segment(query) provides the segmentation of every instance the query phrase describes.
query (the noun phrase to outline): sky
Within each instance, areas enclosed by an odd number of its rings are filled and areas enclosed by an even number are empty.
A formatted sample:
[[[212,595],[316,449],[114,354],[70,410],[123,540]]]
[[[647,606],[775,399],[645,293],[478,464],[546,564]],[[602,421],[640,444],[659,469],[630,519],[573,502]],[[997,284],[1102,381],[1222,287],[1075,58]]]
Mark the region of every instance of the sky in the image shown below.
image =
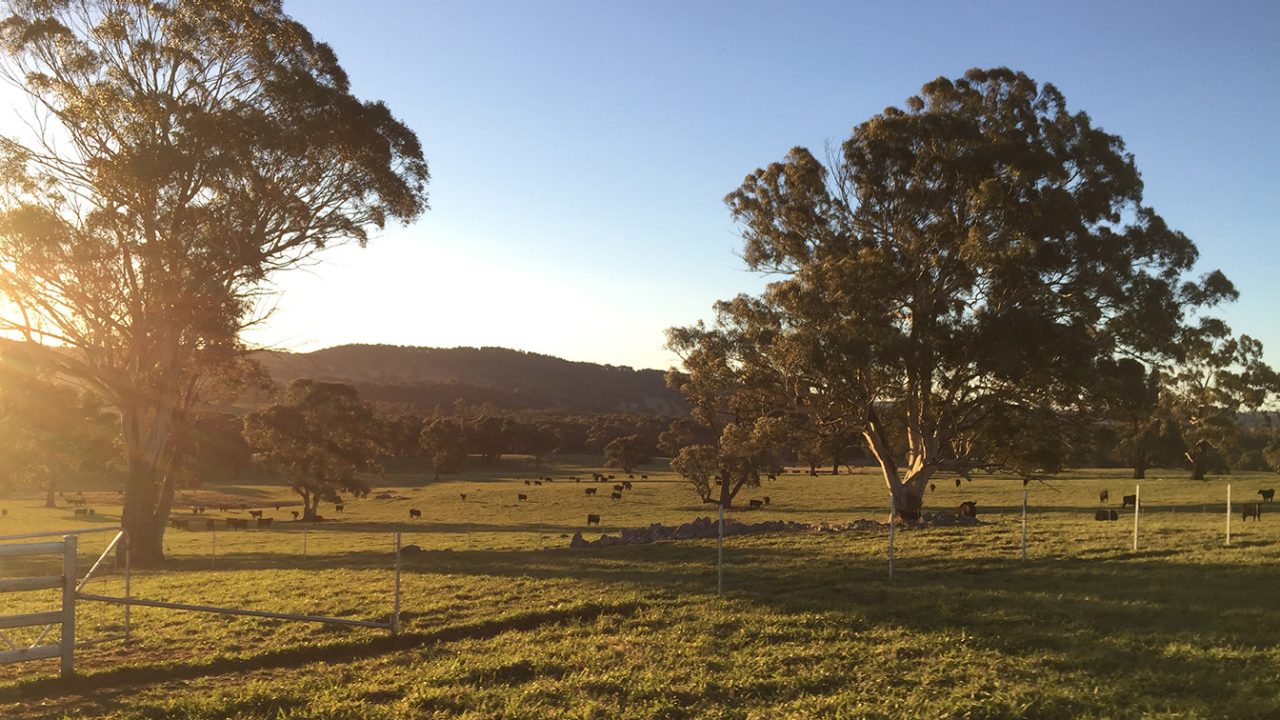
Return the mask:
[[[665,369],[677,360],[663,348],[665,328],[710,318],[713,302],[764,287],[739,259],[740,241],[722,199],[750,173],[800,144],[817,152],[848,137],[851,127],[912,95],[928,80],[978,67],[1009,66],[1060,88],[1073,110],[1085,110],[1102,129],[1123,136],[1144,177],[1147,202],[1199,245],[1202,271],[1220,268],[1236,283],[1242,298],[1223,313],[1236,330],[1263,339],[1270,363],[1280,367],[1280,324],[1273,285],[1280,276],[1280,146],[1275,139],[1280,96],[1280,2],[779,2],[591,1],[285,0],[285,10],[334,48],[359,98],[383,100],[421,138],[431,170],[430,210],[409,227],[388,227],[363,248],[331,249],[311,268],[278,276],[273,315],[249,336],[253,343],[304,351],[351,342],[436,346],[503,346],[591,362]]]

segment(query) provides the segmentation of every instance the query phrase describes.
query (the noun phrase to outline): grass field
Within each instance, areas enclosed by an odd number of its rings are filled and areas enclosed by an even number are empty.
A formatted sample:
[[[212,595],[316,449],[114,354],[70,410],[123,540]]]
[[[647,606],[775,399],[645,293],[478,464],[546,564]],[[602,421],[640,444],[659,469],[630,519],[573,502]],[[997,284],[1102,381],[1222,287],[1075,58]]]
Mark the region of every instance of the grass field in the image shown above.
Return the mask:
[[[568,476],[591,476],[590,458],[536,468],[514,459],[435,483],[420,473],[390,473],[375,485],[403,499],[352,501],[319,527],[289,521],[293,496],[275,486],[204,488],[196,502],[248,504],[277,519],[270,529],[167,532],[168,567],[133,575],[133,595],[145,598],[384,621],[392,610],[393,532],[423,551],[404,555],[402,633],[135,608],[132,641],[97,644],[77,652],[78,679],[60,681],[53,660],[0,667],[0,718],[568,718],[1280,718],[1280,516],[1233,524],[1232,545],[1224,545],[1226,483],[1237,501],[1257,501],[1256,489],[1280,485],[1277,475],[1223,477],[1199,482],[1156,471],[1144,482],[1139,550],[1132,551],[1132,511],[1116,522],[1094,522],[1098,489],[1109,488],[1114,508],[1135,483],[1112,471],[1077,471],[1030,487],[1029,560],[1019,561],[1022,484],[1011,478],[978,478],[959,487],[942,477],[926,508],[953,509],[963,499],[978,502],[980,525],[913,530],[897,534],[895,578],[887,579],[885,532],[809,533],[730,537],[726,542],[724,596],[717,597],[714,540],[569,550],[568,536],[581,529],[588,537],[656,522],[675,524],[714,512],[671,474],[643,468],[622,501],[587,496]],[[769,508],[730,513],[740,520],[792,519],[810,523],[886,517],[887,498],[877,474],[867,469],[850,477],[786,475],[741,498],[771,496]],[[0,535],[92,525],[33,496],[1,499]],[[79,610],[81,642],[119,632],[121,608],[84,601]],[[0,615],[54,607],[55,592],[0,595]],[[85,490],[99,525],[119,520],[116,493]],[[110,536],[82,536],[81,565],[87,568]],[[120,595],[123,579],[111,574],[87,590]],[[11,577],[37,568],[11,561],[0,572]],[[586,513],[602,514],[602,528],[585,532]],[[528,488],[522,479],[545,474],[557,482]]]

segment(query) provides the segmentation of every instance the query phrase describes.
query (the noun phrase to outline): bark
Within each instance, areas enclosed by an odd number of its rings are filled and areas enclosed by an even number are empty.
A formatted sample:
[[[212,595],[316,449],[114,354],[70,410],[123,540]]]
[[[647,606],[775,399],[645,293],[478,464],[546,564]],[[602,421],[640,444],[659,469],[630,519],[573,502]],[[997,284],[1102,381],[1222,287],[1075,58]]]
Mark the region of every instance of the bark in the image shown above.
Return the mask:
[[[157,412],[158,419],[148,425],[143,417],[144,413],[136,407],[122,409],[123,437],[127,459],[127,472],[124,505],[122,511],[121,528],[127,532],[133,562],[143,567],[159,565],[164,559],[163,538],[174,493],[173,478],[164,465],[164,456],[170,437],[170,418],[164,416],[164,410]]]
[[[868,416],[863,435],[873,456],[880,464],[886,484],[891,496],[896,515],[905,522],[917,522],[921,517],[924,496],[929,480],[936,471],[936,466],[918,457],[904,476],[899,469],[887,440],[885,428],[874,412]]]
[[[55,496],[56,492],[56,481],[51,477],[46,483],[46,489],[45,508],[56,508],[56,500]]]

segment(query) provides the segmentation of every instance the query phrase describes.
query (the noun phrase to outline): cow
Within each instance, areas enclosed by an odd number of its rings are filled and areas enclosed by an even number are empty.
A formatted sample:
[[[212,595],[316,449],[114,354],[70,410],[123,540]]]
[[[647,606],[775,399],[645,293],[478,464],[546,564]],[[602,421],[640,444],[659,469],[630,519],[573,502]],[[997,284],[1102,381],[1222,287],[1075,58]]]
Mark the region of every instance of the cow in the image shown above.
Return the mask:
[[[611,499],[616,500],[621,500],[622,498],[622,493],[620,492],[615,492],[611,493]]]
[[[626,487],[622,484],[615,484],[612,486],[614,491],[618,492],[622,492],[625,488]]]
[[[928,487],[929,487],[930,492],[934,492],[936,489],[936,484],[932,483],[930,483]]]
[[[600,522],[600,516],[597,514],[587,514],[587,524],[588,526],[593,524],[599,526]]]
[[[466,502],[467,498],[467,494],[465,493],[460,493],[460,497],[462,502]]]
[[[1272,502],[1275,495],[1275,491],[1273,487],[1272,489],[1259,489],[1257,494],[1261,496],[1263,502]]]
[[[1100,504],[1107,504],[1109,501],[1109,492],[1107,489],[1099,490],[1099,500]]]
[[[263,516],[263,511],[259,510],[252,510],[248,512],[252,518],[259,519]]]
[[[971,517],[976,518],[976,502],[972,501],[961,502],[958,508],[958,514],[962,517]]]
[[[628,479],[635,479],[635,475],[633,474],[628,474]]]
[[[344,512],[345,506],[344,504],[335,504],[335,512],[340,513]]]
[[[575,477],[570,478],[576,483],[580,483],[581,482],[580,478],[575,476]]]
[[[616,475],[610,474],[607,477],[607,479],[611,481],[616,479],[615,476]]]
[[[586,496],[594,496],[597,492],[597,488],[586,488],[584,491]]]
[[[298,520],[300,512],[296,511],[291,511],[292,517],[294,521]]]
[[[523,481],[524,485],[529,486],[532,484],[532,481],[527,479]]]
[[[641,480],[648,480],[648,475],[646,474],[642,474],[641,476]]]
[[[414,509],[410,508],[409,511],[409,519],[419,518],[423,517],[419,509]]]
[[[541,486],[543,485],[543,481],[539,480],[536,480],[532,483],[536,486]]]
[[[751,499],[749,502],[750,507],[753,509],[758,509],[764,506],[763,501],[756,499]]]
[[[1137,507],[1137,494],[1132,495],[1126,495],[1122,496],[1122,508],[1125,507],[1132,506]]]
[[[528,495],[524,494],[518,494],[518,502],[523,502],[528,500]]]
[[[957,477],[954,482],[955,482],[955,487],[959,488],[961,485],[961,478]]]
[[[1245,503],[1241,505],[1243,518],[1242,521],[1247,521],[1250,517],[1260,522],[1261,505],[1260,503]]]
[[[274,505],[274,509],[278,512],[281,508],[281,504],[279,503],[275,503]]]
[[[767,475],[767,479],[770,480],[775,480],[777,479],[776,474],[770,473],[768,474]]]
[[[1113,509],[1100,509],[1095,512],[1095,521],[1113,521],[1118,520],[1118,512]]]
[[[770,496],[764,496],[763,499],[764,505],[768,506],[771,502],[771,500]]]
[[[622,484],[623,488],[628,491],[633,489],[633,484],[629,481],[624,481]]]
[[[257,527],[261,528],[266,527],[270,527],[273,519],[271,518],[257,518]]]

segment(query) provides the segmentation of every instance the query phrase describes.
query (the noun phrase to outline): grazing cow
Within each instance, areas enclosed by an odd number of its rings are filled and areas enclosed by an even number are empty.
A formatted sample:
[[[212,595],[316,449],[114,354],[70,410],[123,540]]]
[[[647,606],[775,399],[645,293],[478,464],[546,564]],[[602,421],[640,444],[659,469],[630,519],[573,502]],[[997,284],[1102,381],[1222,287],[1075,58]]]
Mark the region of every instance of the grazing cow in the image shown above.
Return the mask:
[[[771,502],[771,500],[770,496],[764,496],[763,499],[764,505],[768,506]]]
[[[291,511],[292,517],[294,521],[298,520],[300,512],[296,511]]]
[[[611,481],[616,479],[615,476],[616,475],[611,474],[607,476],[607,479]]]
[[[767,479],[771,480],[775,480],[777,479],[776,474],[770,473],[768,474],[767,475]]]
[[[1109,502],[1109,491],[1106,489],[1104,489],[1099,492],[1099,500],[1100,504],[1105,504]]]
[[[571,478],[575,483],[580,483],[580,478],[575,476]]]
[[[1261,503],[1245,503],[1241,505],[1243,518],[1242,521],[1246,521],[1251,517],[1260,522]]]
[[[958,489],[961,485],[961,478],[957,477],[954,482],[955,482],[955,485]]]
[[[409,518],[412,519],[417,518],[421,518],[422,515],[420,510],[416,509],[409,509]]]
[[[1273,487],[1273,489],[1259,489],[1258,493],[1262,498],[1262,502],[1272,502],[1275,495],[1275,491]]]
[[[226,518],[227,528],[230,529],[247,529],[248,525],[248,520],[243,518]]]
[[[541,486],[543,485],[543,481],[539,480],[536,480],[532,483],[536,486]]]
[[[623,491],[626,487],[622,484],[615,484],[612,486],[614,491],[619,492]]]
[[[963,517],[972,517],[976,518],[976,502],[972,501],[961,502],[958,508],[958,514]]]
[[[541,478],[546,482],[553,482],[553,478],[551,477],[544,477],[546,478]]]
[[[1122,508],[1125,507],[1132,506],[1136,507],[1137,503],[1137,494],[1127,495],[1122,496]]]
[[[525,494],[518,494],[518,500],[519,502],[523,502],[528,500],[528,496]]]
[[[270,527],[272,523],[273,518],[257,518],[257,527],[261,528],[266,527]]]
[[[621,500],[622,498],[622,493],[620,492],[615,492],[611,493],[611,499],[616,500]]]
[[[763,507],[763,501],[756,499],[751,499],[749,502],[751,508],[756,509]]]
[[[586,488],[584,491],[586,496],[594,496],[597,492],[597,488]]]
[[[460,496],[462,502],[466,502],[467,498],[467,494],[465,493],[461,493]]]
[[[1095,521],[1113,521],[1118,520],[1118,512],[1113,509],[1100,509],[1095,512]]]
[[[646,474],[642,474],[641,477],[642,480],[648,480],[648,475]]]
[[[929,487],[930,492],[934,492],[936,489],[936,484],[930,482]]]
[[[600,516],[597,514],[587,514],[587,525],[591,525],[593,524],[599,526],[600,522]]]
[[[529,486],[532,484],[532,481],[527,479],[523,481],[524,485]]]
[[[635,479],[635,475],[633,474],[629,474],[628,477],[628,479]]]
[[[253,510],[248,513],[253,518],[258,519],[263,516],[263,511],[259,510]]]
[[[344,504],[335,504],[335,512],[340,513],[344,512],[345,506]]]
[[[632,490],[633,486],[631,482],[629,481],[625,481],[621,484],[625,490]]]
[[[274,505],[274,509],[278,512],[281,508],[281,504],[279,503],[275,503]]]

